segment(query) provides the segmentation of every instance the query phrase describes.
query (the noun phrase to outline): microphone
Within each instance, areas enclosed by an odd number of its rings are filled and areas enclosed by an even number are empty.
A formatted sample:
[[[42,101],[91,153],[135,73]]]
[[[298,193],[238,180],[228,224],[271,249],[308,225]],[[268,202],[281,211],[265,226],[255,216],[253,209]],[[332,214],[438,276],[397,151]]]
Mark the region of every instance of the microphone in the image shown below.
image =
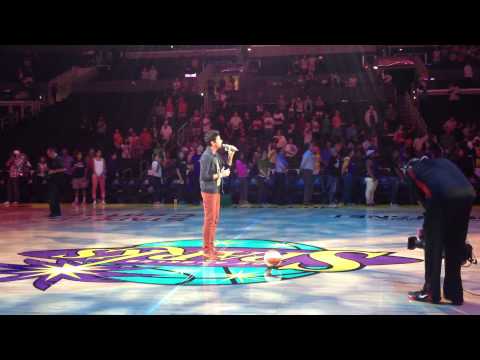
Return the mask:
[[[222,145],[224,149],[228,152],[229,151],[237,152],[239,151],[238,148],[232,145],[226,144],[224,144]]]

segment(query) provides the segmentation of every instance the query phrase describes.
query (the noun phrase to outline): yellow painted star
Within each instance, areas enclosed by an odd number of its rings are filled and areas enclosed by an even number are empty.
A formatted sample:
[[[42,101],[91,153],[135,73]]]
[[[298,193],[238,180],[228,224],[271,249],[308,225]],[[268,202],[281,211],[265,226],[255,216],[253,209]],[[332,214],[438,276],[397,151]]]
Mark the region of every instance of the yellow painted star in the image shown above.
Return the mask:
[[[45,265],[45,267],[36,269],[35,270],[25,271],[27,273],[33,273],[32,276],[44,276],[48,275],[47,280],[50,280],[55,277],[61,275],[66,275],[78,279],[80,277],[76,274],[84,274],[95,275],[95,273],[91,268],[81,265],[77,266],[73,266],[65,262],[62,267],[58,266]],[[101,270],[99,267],[94,270]]]

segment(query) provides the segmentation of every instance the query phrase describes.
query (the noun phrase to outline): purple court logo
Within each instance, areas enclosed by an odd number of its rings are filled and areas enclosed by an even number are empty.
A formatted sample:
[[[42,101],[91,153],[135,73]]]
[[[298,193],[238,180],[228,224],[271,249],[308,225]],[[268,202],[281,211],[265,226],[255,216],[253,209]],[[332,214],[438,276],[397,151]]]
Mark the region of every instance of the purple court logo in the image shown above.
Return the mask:
[[[218,240],[215,245],[224,253],[215,261],[204,261],[201,240],[180,240],[150,243],[121,248],[95,248],[52,250],[26,252],[19,254],[25,257],[24,264],[0,264],[0,282],[30,280],[37,289],[44,291],[62,280],[79,282],[114,283],[130,282],[160,285],[187,285],[191,286],[218,285],[236,285],[288,280],[321,273],[354,271],[371,266],[417,263],[419,259],[396,256],[391,252],[380,252],[349,250],[330,250],[300,243],[249,239],[239,240]],[[282,263],[277,267],[268,269],[263,260],[265,252],[272,249],[277,250],[282,256]]]

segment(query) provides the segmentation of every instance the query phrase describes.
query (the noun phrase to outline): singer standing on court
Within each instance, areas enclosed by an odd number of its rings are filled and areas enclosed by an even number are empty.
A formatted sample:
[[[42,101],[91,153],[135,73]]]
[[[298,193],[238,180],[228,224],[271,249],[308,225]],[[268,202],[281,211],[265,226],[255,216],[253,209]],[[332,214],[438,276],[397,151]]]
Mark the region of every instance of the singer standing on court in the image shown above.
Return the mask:
[[[222,187],[222,179],[230,175],[230,170],[224,167],[225,163],[217,151],[222,147],[223,143],[218,130],[210,130],[205,136],[206,149],[200,159],[200,185],[204,211],[203,242],[204,257],[210,260],[215,260],[220,253],[215,250],[214,242],[216,230],[220,214],[220,195]],[[231,166],[233,161],[234,151],[231,147],[227,147],[228,153],[227,165]]]
[[[64,174],[66,170],[62,162],[54,148],[48,148],[47,151],[47,155],[49,159],[48,166],[48,186],[50,213],[49,217],[53,218],[56,217],[61,216],[60,201],[60,188],[63,181]]]

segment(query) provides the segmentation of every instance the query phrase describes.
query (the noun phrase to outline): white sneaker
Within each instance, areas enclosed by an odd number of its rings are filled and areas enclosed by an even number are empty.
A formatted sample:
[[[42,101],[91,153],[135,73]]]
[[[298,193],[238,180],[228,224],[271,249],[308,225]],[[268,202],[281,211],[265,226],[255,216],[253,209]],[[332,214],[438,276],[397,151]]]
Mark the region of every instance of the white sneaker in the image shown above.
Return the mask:
[[[96,200],[93,200],[92,205],[94,206],[98,205],[97,204]]]
[[[10,207],[10,203],[11,202],[8,201],[4,202],[4,206],[8,207],[9,205]]]
[[[107,205],[106,204],[105,200],[102,200],[101,204],[103,205]]]

